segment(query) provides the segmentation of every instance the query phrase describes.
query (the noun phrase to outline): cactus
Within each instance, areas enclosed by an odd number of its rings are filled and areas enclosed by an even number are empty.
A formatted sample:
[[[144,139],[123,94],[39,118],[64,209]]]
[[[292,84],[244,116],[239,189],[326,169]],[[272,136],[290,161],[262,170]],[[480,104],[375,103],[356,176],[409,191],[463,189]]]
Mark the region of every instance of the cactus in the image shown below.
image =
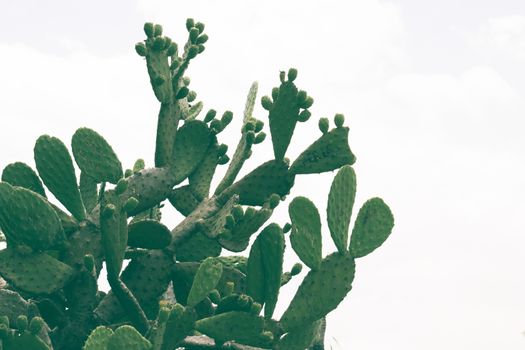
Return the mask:
[[[141,158],[125,171],[115,151],[102,135],[88,128],[79,128],[72,137],[71,150],[58,138],[47,135],[39,136],[34,148],[36,171],[22,162],[11,163],[3,169],[0,185],[0,236],[7,245],[0,253],[0,349],[106,350],[127,349],[147,350],[200,349],[269,349],[292,350],[322,348],[326,317],[346,296],[352,287],[356,260],[374,251],[387,239],[393,227],[393,216],[387,205],[379,197],[368,200],[358,212],[349,242],[348,234],[356,192],[355,172],[351,166],[356,159],[348,144],[349,130],[342,115],[334,116],[335,127],[330,130],[328,118],[319,118],[318,125],[322,135],[292,161],[285,157],[297,123],[309,120],[313,98],[297,87],[298,72],[293,68],[279,74],[280,84],[260,100],[268,119],[263,122],[256,107],[258,84],[251,85],[245,105],[238,144],[229,155],[227,144],[221,143],[221,134],[235,117],[229,110],[220,114],[213,109],[201,114],[204,105],[189,87],[190,79],[186,75],[190,62],[203,52],[208,38],[202,23],[187,19],[188,40],[180,46],[164,35],[160,24],[145,23],[146,39],[135,46],[136,52],[145,59],[151,87],[160,105],[157,128],[154,166],[148,168]],[[272,214],[293,190],[296,176],[338,170],[328,196],[327,216],[328,229],[338,251],[323,258],[322,249],[323,228],[317,208],[307,197],[296,196],[288,206],[290,222],[282,226],[270,221]],[[273,319],[280,292],[304,267],[296,262],[289,272],[283,270],[287,232],[292,248],[309,271],[280,320]],[[238,178],[257,145],[266,140],[265,122],[268,126],[274,155]],[[185,217],[176,226],[169,228],[161,222],[162,208],[169,203]],[[104,265],[111,290],[107,293],[101,292],[98,284]],[[63,211],[46,196],[46,188],[68,211]],[[214,179],[217,168],[227,165],[222,179]],[[80,170],[78,180],[73,159]]]

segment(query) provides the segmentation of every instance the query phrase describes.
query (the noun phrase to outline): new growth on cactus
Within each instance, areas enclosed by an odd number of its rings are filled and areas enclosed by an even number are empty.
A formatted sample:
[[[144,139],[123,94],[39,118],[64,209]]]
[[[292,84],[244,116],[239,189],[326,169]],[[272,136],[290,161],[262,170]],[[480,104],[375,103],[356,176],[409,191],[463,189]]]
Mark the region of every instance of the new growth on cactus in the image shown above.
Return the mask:
[[[155,164],[150,168],[140,159],[126,171],[109,143],[93,129],[79,128],[71,139],[71,152],[60,139],[47,135],[39,136],[34,147],[35,170],[20,161],[4,167],[0,184],[0,225],[7,247],[0,251],[0,347],[5,350],[68,349],[101,350],[132,349],[274,349],[285,350],[322,349],[326,315],[336,308],[351,289],[355,271],[355,260],[372,252],[386,240],[393,227],[393,216],[387,205],[379,198],[369,199],[358,211],[350,237],[349,228],[356,194],[356,176],[352,166],[356,160],[348,145],[349,130],[342,115],[336,114],[332,130],[327,118],[319,118],[320,136],[292,162],[285,157],[292,140],[296,123],[310,120],[313,98],[296,86],[297,69],[279,73],[280,84],[260,100],[267,113],[274,157],[262,163],[241,179],[238,175],[257,144],[265,141],[264,121],[255,117],[258,83],[251,85],[243,115],[240,140],[232,153],[220,140],[220,135],[234,117],[230,110],[220,114],[211,108],[205,114],[195,92],[189,89],[190,80],[185,74],[192,60],[204,51],[208,37],[204,32],[204,24],[187,19],[188,41],[180,46],[164,35],[160,24],[145,23],[146,39],[135,46],[136,52],[144,58],[154,94],[160,105],[156,137]],[[291,191],[296,176],[338,170],[330,188],[327,210],[328,229],[338,251],[322,257],[323,229],[318,209],[307,197],[297,196],[289,204],[290,223],[283,225],[269,222],[273,212]],[[281,288],[302,271],[302,264],[295,264],[290,272],[283,271],[286,234],[297,256],[309,270],[281,319],[273,319]],[[161,222],[161,208],[168,202],[185,217],[176,227],[170,229]],[[99,290],[98,281],[104,265],[111,290],[107,294]],[[213,190],[210,184],[218,166],[228,166],[224,176]],[[68,212],[49,202],[47,191],[51,192]],[[249,250],[249,255],[220,255],[224,250],[237,253]]]

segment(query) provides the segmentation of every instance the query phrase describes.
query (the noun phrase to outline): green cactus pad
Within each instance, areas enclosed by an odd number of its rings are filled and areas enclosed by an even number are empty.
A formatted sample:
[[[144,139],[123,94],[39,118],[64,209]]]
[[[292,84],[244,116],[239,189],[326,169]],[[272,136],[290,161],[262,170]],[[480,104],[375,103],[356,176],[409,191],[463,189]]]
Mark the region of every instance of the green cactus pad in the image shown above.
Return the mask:
[[[8,165],[5,167],[2,173],[2,181],[6,182],[14,186],[23,187],[41,195],[41,196],[46,197],[45,191],[42,184],[40,179],[33,169],[24,163],[20,162],[16,162]]]
[[[327,212],[327,218],[328,224],[332,238],[339,252],[343,254],[347,251],[348,241],[348,230],[356,193],[356,176],[352,167],[348,165],[340,169],[334,179],[331,186],[328,199]]]
[[[202,319],[197,321],[195,325],[195,329],[200,332],[209,336],[219,342],[234,341],[245,344],[249,344],[254,341],[254,339],[259,338],[264,328],[264,319],[246,312],[235,311],[231,311],[207,318]]]
[[[107,350],[107,347],[109,340],[114,333],[110,328],[103,326],[99,326],[93,330],[86,341],[83,350]]]
[[[98,196],[97,181],[85,173],[81,172],[79,183],[79,189],[81,196],[83,202],[87,213],[90,213],[96,205],[98,201]]]
[[[128,187],[123,196],[123,200],[132,197],[136,198],[139,202],[138,206],[127,214],[132,216],[151,208],[158,204],[169,196],[176,183],[176,180],[170,168],[150,168],[139,171],[128,178]]]
[[[352,233],[350,245],[350,254],[356,258],[362,257],[370,253],[383,244],[390,234],[394,225],[394,219],[392,213],[387,205],[379,198],[372,198],[366,202],[360,209],[356,219]]]
[[[28,315],[29,303],[16,292],[6,289],[0,289],[0,315],[8,317],[10,324],[15,324],[16,320],[19,315]]]
[[[101,240],[104,250],[107,271],[110,278],[117,278],[120,274],[124,257],[128,234],[127,229],[126,213],[123,212],[121,202],[117,194],[112,190],[105,192],[103,200],[101,203],[100,222]]]
[[[195,306],[206,297],[215,288],[221,277],[223,268],[222,264],[216,259],[211,257],[204,260],[197,271],[190,291],[187,300],[187,306]]]
[[[197,167],[201,162],[205,156],[211,141],[212,136],[206,123],[198,120],[192,120],[186,122],[177,132],[173,149],[173,165],[172,170],[176,180],[176,183],[180,183],[190,175]]]
[[[97,183],[108,182],[115,184],[123,177],[122,165],[112,148],[103,137],[93,130],[86,128],[78,128],[72,138],[72,149],[75,160],[82,172],[96,180]]]
[[[10,244],[21,245],[26,245],[38,251],[48,249],[56,242],[65,238],[62,226],[59,218],[56,212],[49,204],[45,198],[30,190],[20,187],[12,187],[6,183],[1,186],[5,190],[0,190],[0,203],[5,204],[0,207],[0,226],[5,234]],[[7,191],[7,186],[12,188]]]
[[[322,247],[321,224],[319,213],[315,205],[307,197],[295,197],[289,206],[289,213],[292,224],[292,231],[290,237],[292,247],[301,260],[312,269],[316,269],[320,266],[322,258]]]
[[[28,255],[21,255],[9,249],[0,251],[0,275],[7,281],[20,290],[36,294],[50,294],[63,287],[69,281],[73,274],[73,270],[68,266],[48,255],[44,253],[35,253]]]
[[[280,287],[285,244],[282,229],[276,224],[270,224],[261,232],[253,244],[249,256],[247,266],[247,292],[255,301],[265,305],[264,313],[266,318],[271,318],[276,305]]]
[[[284,161],[272,160],[262,164],[223,192],[228,195],[239,194],[239,204],[246,205],[257,205],[262,206],[269,197],[275,193],[282,197],[288,194],[294,183],[294,176],[288,172],[288,164]]]
[[[236,221],[234,227],[228,231],[230,237],[226,239],[219,238],[219,243],[226,249],[233,252],[239,252],[243,251],[248,247],[251,236],[258,231],[267,220],[271,217],[273,210],[269,208],[264,207],[259,210],[257,210],[253,216],[248,217],[246,215]]]
[[[326,133],[313,143],[303,152],[299,156],[295,161],[290,168],[290,172],[294,174],[305,174],[320,173],[334,170],[345,165],[352,165],[356,159],[354,155],[351,151],[348,145],[348,136],[349,128],[345,127],[337,127]]]
[[[210,187],[212,179],[217,167],[219,158],[218,149],[218,145],[214,136],[215,140],[211,144],[208,149],[205,156],[197,167],[189,176],[189,186],[196,198],[200,201],[209,196]]]
[[[107,343],[107,350],[148,350],[152,348],[152,344],[145,338],[134,328],[128,325],[124,325],[116,329],[109,339]]]
[[[290,143],[299,115],[299,106],[297,97],[298,89],[292,81],[282,82],[279,88],[279,92],[277,98],[273,103],[269,112],[269,122],[275,158],[277,160],[282,160]]]
[[[276,348],[278,350],[300,350],[309,349],[314,341],[320,330],[322,324],[322,320],[318,320],[304,327],[296,329],[288,333],[280,339],[278,344]]]
[[[128,246],[150,249],[162,249],[169,245],[171,241],[171,236],[170,231],[166,226],[155,220],[150,219],[146,219],[134,223],[128,226]]]
[[[177,260],[182,262],[193,261],[200,261],[208,257],[215,257],[220,255],[222,249],[220,244],[214,239],[207,237],[202,231],[196,231],[189,238],[177,243],[175,249]]]
[[[285,331],[291,331],[308,325],[325,316],[337,307],[351,289],[355,271],[355,263],[353,259],[349,254],[343,255],[339,253],[334,253],[324,258],[318,270],[310,270],[300,286],[289,306],[280,319],[280,323]]]
[[[195,195],[189,185],[185,185],[177,188],[172,191],[168,198],[170,202],[182,215],[187,216],[197,207],[200,201]]]
[[[176,295],[177,301],[183,304],[186,304],[188,294],[193,282],[196,273],[201,263],[193,262],[182,262],[175,264],[173,271],[174,290]],[[227,288],[226,286],[228,282],[234,282],[234,288],[233,292],[238,294],[245,293],[246,289],[246,275],[235,268],[223,266],[223,271],[220,279],[216,287],[220,294],[224,295]]]
[[[57,138],[46,135],[42,135],[37,140],[34,149],[34,158],[38,172],[44,183],[47,187],[77,220],[85,220],[85,211],[77,184],[76,176],[71,157],[65,145]]]
[[[194,325],[197,318],[195,311],[191,308],[184,308],[182,311],[182,306],[176,305],[170,312],[169,317],[166,323],[166,330],[163,338],[161,350],[171,350],[176,349],[177,344],[194,331]]]

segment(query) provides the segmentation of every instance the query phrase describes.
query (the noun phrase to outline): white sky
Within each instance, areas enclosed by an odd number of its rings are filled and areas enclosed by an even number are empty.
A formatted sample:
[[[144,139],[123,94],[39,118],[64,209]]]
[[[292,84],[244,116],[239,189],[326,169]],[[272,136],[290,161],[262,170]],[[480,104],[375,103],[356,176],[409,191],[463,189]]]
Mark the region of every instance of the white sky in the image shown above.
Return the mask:
[[[167,34],[180,43],[186,38],[184,23],[188,16],[204,22],[210,39],[204,52],[190,67],[191,86],[208,108],[234,111],[237,123],[220,139],[234,149],[245,96],[252,81],[258,79],[261,93],[267,95],[278,82],[278,71],[294,67],[300,69],[297,84],[315,98],[311,122],[299,125],[287,155],[293,159],[318,136],[317,118],[343,112],[351,129],[350,144],[357,158],[358,193],[356,207],[368,198],[379,195],[392,207],[396,220],[395,230],[385,245],[369,256],[358,260],[354,289],[328,320],[327,348],[362,350],[393,349],[407,350],[522,349],[525,345],[525,229],[525,160],[525,3],[521,1],[364,1],[148,1],[58,1],[0,0],[0,168],[19,159],[33,165],[32,150],[36,137],[47,132],[67,142],[78,126],[91,126],[107,138],[127,168],[140,156],[152,165],[158,104],[151,93],[144,63],[134,52],[133,43],[143,39],[142,26],[145,20],[162,23]],[[308,195],[317,205],[324,219],[327,194],[333,174],[299,176],[290,197]],[[271,157],[270,139],[256,149],[248,167],[253,167]],[[279,314],[293,295],[298,281],[283,288]],[[280,224],[286,222],[287,205],[281,205],[273,219]],[[334,251],[324,220],[324,252]],[[167,211],[166,222],[173,226],[179,218]],[[266,121],[265,111],[258,105],[255,115]],[[298,259],[290,252],[286,263],[289,267]]]

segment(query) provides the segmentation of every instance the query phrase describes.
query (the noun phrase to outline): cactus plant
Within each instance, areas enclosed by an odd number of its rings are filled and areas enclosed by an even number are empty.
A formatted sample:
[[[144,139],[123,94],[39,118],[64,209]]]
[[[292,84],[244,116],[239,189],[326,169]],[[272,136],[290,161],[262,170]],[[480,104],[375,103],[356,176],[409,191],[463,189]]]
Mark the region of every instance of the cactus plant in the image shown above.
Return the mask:
[[[240,140],[232,155],[228,156],[228,146],[220,142],[220,134],[231,122],[234,114],[226,110],[220,115],[212,108],[202,115],[203,104],[189,87],[190,79],[185,75],[190,63],[204,51],[208,36],[204,32],[204,24],[187,19],[188,41],[180,46],[164,35],[161,25],[148,23],[143,27],[147,38],[135,46],[136,52],[145,59],[152,89],[160,105],[156,138],[155,163],[149,169],[141,158],[125,171],[118,156],[102,135],[88,128],[79,128],[72,137],[71,150],[59,139],[48,135],[39,136],[33,149],[37,173],[27,164],[16,162],[4,167],[0,184],[0,233],[6,244],[0,255],[0,348],[36,350],[191,349],[276,349],[284,350],[322,348],[326,316],[337,307],[351,289],[355,270],[355,260],[369,254],[385,241],[393,228],[393,217],[387,205],[379,198],[372,198],[359,210],[349,242],[348,235],[356,189],[356,177],[352,165],[356,159],[348,144],[349,129],[340,113],[334,117],[335,128],[329,130],[328,118],[319,118],[320,136],[292,162],[286,157],[297,122],[306,122],[311,116],[312,97],[296,86],[298,73],[295,68],[279,74],[280,84],[260,100],[266,111],[274,155],[241,178],[237,177],[259,143],[266,141],[263,118],[256,118],[257,82],[250,87],[242,121]],[[305,197],[297,196],[291,201],[288,210],[291,222],[284,225],[269,221],[273,212],[292,190],[296,176],[338,170],[330,189],[327,211],[328,229],[338,251],[322,258],[322,221],[315,204]],[[277,321],[273,316],[281,289],[303,269],[299,262],[288,272],[283,271],[284,255],[288,231],[291,246],[301,261],[310,269],[283,315]],[[161,208],[169,202],[185,217],[171,230],[161,222]],[[111,290],[107,294],[99,290],[100,273],[104,265]],[[215,188],[210,188],[217,168],[227,163],[227,169]],[[67,211],[63,211],[46,196],[46,187]],[[220,255],[225,251],[240,253],[249,249],[249,255]],[[78,179],[73,160],[80,170]]]

